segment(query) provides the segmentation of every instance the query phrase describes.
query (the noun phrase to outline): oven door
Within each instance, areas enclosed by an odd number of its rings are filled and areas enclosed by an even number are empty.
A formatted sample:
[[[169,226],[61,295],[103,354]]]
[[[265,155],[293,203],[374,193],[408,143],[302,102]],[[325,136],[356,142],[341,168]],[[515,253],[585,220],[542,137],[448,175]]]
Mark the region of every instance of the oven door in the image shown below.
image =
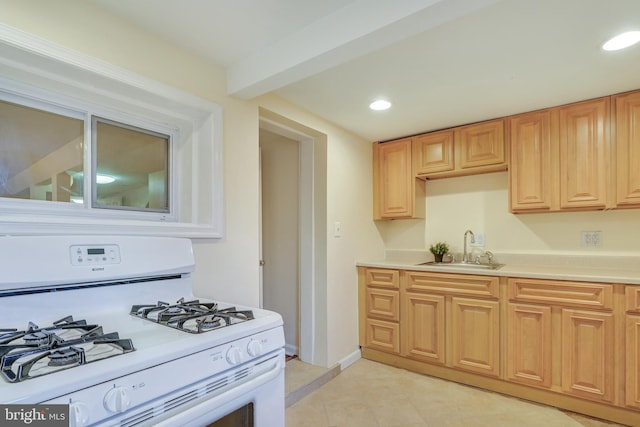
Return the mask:
[[[285,423],[284,350],[280,350],[273,358],[261,363],[269,365],[268,369],[253,378],[247,379],[236,386],[229,388],[225,391],[195,404],[175,408],[161,417],[155,418],[147,425],[157,427],[201,427],[205,426],[218,427],[232,426],[237,427],[284,427]],[[147,426],[144,422],[139,426]]]

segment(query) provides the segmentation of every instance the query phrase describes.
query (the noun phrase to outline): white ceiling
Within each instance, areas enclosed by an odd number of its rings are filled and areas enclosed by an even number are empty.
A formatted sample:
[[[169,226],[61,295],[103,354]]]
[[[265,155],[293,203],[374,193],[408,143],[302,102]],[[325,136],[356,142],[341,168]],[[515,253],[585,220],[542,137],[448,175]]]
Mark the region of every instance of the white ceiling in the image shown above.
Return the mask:
[[[640,88],[640,44],[620,52],[604,52],[599,47],[607,38],[626,30],[640,30],[640,0],[256,0],[89,0],[172,42],[218,63],[226,68],[228,94],[247,99],[270,91],[371,141],[389,139],[629,90]],[[375,97],[385,97],[394,104],[387,112],[371,112],[367,106]]]

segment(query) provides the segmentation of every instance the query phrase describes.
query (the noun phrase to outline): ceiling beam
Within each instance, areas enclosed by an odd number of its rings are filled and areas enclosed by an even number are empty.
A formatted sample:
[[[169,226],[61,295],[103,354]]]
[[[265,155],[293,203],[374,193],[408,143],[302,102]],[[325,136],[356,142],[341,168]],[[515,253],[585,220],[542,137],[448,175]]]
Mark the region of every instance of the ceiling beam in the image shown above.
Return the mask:
[[[249,99],[272,91],[315,74],[456,19],[497,2],[497,0],[358,0],[326,16],[259,52],[236,63],[227,68],[227,90],[230,95],[245,99]]]

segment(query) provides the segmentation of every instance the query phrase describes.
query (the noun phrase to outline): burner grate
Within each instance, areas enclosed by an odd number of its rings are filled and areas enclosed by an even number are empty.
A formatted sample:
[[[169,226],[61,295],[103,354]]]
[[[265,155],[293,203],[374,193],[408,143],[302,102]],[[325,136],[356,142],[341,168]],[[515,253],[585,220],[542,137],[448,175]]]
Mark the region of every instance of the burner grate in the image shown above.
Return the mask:
[[[118,332],[105,334],[101,326],[88,324],[85,320],[74,321],[71,315],[55,322],[50,327],[40,328],[30,321],[27,329],[23,331],[2,329],[0,337],[0,372],[8,382],[18,382],[31,378],[51,373],[133,351],[135,350],[131,339],[120,339]]]
[[[174,304],[170,304],[159,300],[156,305],[133,305],[130,312],[131,315],[183,331],[196,334],[206,332],[235,324],[249,320],[254,319],[253,312],[249,310],[238,310],[234,307],[219,309],[217,303],[205,303],[198,300],[186,301],[182,298]]]

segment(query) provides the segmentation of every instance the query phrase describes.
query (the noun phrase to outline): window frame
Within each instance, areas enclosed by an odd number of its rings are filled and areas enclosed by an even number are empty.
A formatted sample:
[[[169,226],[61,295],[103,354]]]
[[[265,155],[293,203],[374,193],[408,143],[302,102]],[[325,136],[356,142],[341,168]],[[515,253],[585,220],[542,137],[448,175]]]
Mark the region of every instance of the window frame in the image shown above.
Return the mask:
[[[143,127],[101,116],[94,114],[90,114],[90,134],[91,139],[89,145],[91,166],[88,174],[89,180],[90,197],[87,196],[87,192],[85,189],[85,200],[89,200],[89,209],[113,210],[119,212],[118,216],[127,217],[132,212],[140,212],[145,214],[145,216],[155,216],[160,219],[175,221],[177,216],[176,212],[178,208],[175,202],[178,198],[176,182],[177,178],[176,164],[175,157],[177,154],[174,141],[177,139],[176,130],[158,125],[151,129],[147,126]],[[93,153],[96,151],[97,137],[97,131],[96,127],[98,122],[144,133],[168,137],[167,181],[166,185],[168,208],[168,212],[158,210],[144,209],[129,207],[113,208],[106,206],[99,205],[97,201],[98,192],[95,177],[98,169],[97,165],[98,157]],[[88,179],[85,175],[85,184]]]
[[[92,168],[91,116],[96,116],[118,123],[164,134],[170,135],[169,194],[170,213],[88,208],[88,201],[80,205],[74,203],[0,198],[0,234],[114,234],[155,235],[198,238],[222,238],[224,234],[222,179],[222,109],[217,104],[53,43],[0,24],[0,89],[4,100],[75,118],[81,115],[84,122],[84,175],[85,201],[92,178],[86,167]]]

